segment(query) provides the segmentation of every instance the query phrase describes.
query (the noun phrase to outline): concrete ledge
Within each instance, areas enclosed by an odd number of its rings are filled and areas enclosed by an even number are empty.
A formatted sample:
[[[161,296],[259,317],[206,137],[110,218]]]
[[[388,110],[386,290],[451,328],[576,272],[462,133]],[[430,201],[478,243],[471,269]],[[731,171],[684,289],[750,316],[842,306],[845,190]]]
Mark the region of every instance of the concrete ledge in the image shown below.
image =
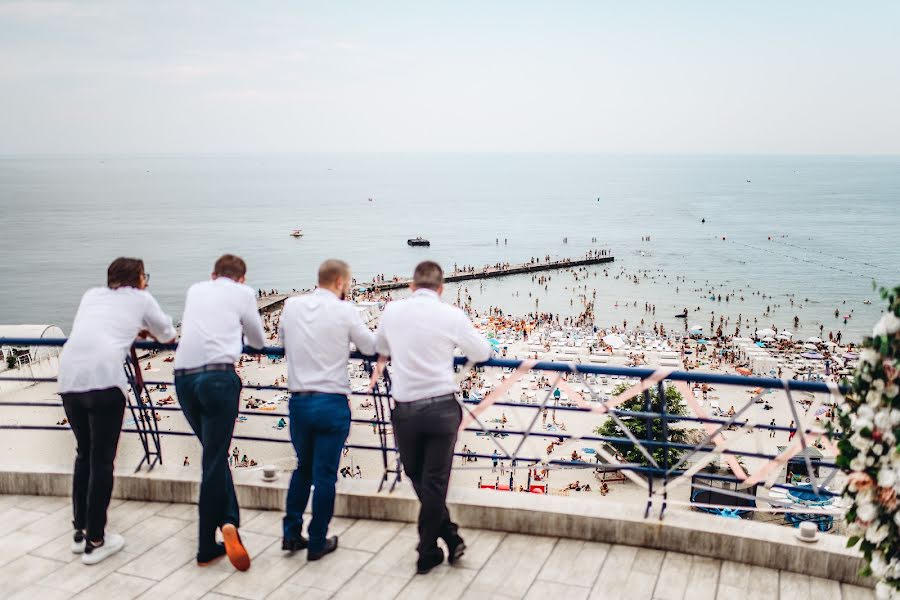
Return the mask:
[[[697,555],[799,573],[857,585],[873,586],[871,579],[858,577],[863,564],[860,552],[846,548],[846,536],[825,535],[815,544],[802,543],[794,537],[795,529],[750,521],[726,519],[694,512],[668,510],[664,521],[644,518],[644,505],[629,505],[608,501],[599,502],[571,497],[556,497],[451,488],[448,503],[455,520],[464,527],[615,543]],[[379,492],[376,481],[339,479],[335,514],[342,517],[414,522],[418,513],[418,503],[409,486],[399,485],[393,493]],[[117,471],[113,497],[132,500],[183,503],[195,503],[199,490],[200,469],[158,467],[151,472]],[[4,467],[0,471],[0,494],[47,495],[66,496],[71,494],[71,470],[63,467],[47,467],[41,470]],[[262,482],[260,471],[236,471],[234,475],[240,505],[247,508],[282,510],[289,478],[283,472],[275,482]]]

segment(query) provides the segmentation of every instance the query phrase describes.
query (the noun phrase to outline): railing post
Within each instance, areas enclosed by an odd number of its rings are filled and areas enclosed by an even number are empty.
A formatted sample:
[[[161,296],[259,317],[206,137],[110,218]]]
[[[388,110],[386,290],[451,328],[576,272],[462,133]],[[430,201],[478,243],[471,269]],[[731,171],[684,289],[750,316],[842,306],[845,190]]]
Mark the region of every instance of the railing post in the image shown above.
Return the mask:
[[[667,407],[667,400],[664,380],[657,383],[657,392],[660,399],[661,406],[658,412],[660,413],[662,421],[661,426],[662,430],[661,441],[665,443],[662,447],[663,451],[663,486],[663,498],[659,518],[663,519],[667,504],[667,490],[669,478],[669,445],[668,430]]]
[[[645,519],[649,516],[652,504],[653,496],[653,473],[650,469],[647,474],[648,490],[648,494],[647,503],[645,511]],[[643,391],[644,401],[643,412],[650,413],[652,408],[650,389]],[[646,439],[651,442],[654,439],[652,426],[653,418],[649,415],[646,419]],[[647,450],[652,457],[653,449],[652,444]]]

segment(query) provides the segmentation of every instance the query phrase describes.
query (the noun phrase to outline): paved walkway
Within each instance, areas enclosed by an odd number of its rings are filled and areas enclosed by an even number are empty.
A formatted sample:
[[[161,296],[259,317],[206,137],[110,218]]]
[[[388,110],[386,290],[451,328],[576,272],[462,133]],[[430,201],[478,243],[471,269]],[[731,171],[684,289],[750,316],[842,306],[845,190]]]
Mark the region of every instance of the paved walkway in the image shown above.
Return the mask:
[[[114,500],[110,510],[110,527],[126,536],[125,550],[97,566],[84,566],[70,551],[70,506],[66,497],[0,496],[0,598],[43,600],[98,598],[104,600],[127,600],[132,598],[230,600],[234,598],[280,600],[340,598],[468,599],[521,598],[548,600],[611,599],[712,599],[779,598],[789,600],[872,599],[871,590],[811,577],[689,555],[625,546],[477,530],[462,530],[470,549],[458,567],[441,566],[426,576],[414,576],[415,527],[411,524],[335,518],[330,531],[340,536],[340,550],[320,561],[308,564],[303,552],[289,557],[280,550],[280,512],[242,510],[242,536],[253,557],[253,567],[246,573],[235,572],[226,560],[206,569],[195,566],[196,508],[191,505]]]

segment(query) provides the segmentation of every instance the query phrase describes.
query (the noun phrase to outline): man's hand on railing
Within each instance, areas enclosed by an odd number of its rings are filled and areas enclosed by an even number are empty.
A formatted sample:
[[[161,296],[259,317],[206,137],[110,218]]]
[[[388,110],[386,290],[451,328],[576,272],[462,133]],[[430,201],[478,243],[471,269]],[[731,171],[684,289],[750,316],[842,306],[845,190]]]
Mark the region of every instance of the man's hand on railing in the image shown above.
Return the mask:
[[[160,343],[168,344],[175,343],[177,338],[174,337],[170,340],[165,341],[161,341],[157,338],[147,329],[143,329],[137,334],[136,339],[138,341],[147,340],[148,338]]]
[[[373,370],[369,383],[368,390],[370,393],[374,390],[378,380],[380,378],[385,366],[388,359],[380,355]]]

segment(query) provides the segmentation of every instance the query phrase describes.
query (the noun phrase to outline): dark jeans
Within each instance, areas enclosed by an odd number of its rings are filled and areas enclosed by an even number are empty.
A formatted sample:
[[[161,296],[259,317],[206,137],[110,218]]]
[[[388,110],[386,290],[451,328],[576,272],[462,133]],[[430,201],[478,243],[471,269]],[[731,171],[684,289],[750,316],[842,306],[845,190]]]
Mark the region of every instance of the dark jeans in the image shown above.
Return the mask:
[[[297,455],[298,465],[292,476],[286,500],[286,515],[283,521],[284,538],[295,539],[301,536],[304,512],[308,504],[311,486],[315,487],[312,505],[312,518],[308,528],[309,544],[307,549],[311,552],[318,552],[324,549],[328,526],[333,515],[335,496],[335,486],[342,448],[348,436],[350,425],[350,410],[347,396],[323,393],[295,394],[290,397],[289,405],[291,438]]]
[[[239,376],[233,371],[214,371],[175,377],[176,390],[183,413],[202,445],[202,477],[199,501],[199,548],[197,558],[202,562],[220,554],[215,538],[216,529],[225,524],[240,525],[239,509],[228,460],[229,448],[238,412],[240,391],[242,386]]]
[[[104,532],[107,520],[107,511],[112,492],[114,461],[122,425],[126,401],[122,391],[118,387],[78,393],[66,393],[61,395],[65,412],[77,442],[77,446],[73,477],[73,527],[78,530],[86,530],[86,537],[92,541],[104,540]]]
[[[397,402],[392,415],[394,433],[405,472],[410,479],[421,504],[418,522],[419,541],[418,552],[423,554],[435,551],[438,536],[446,540],[457,536],[457,526],[450,518],[446,503],[447,494],[454,450],[462,415],[461,408],[455,398],[422,405],[415,402]]]

